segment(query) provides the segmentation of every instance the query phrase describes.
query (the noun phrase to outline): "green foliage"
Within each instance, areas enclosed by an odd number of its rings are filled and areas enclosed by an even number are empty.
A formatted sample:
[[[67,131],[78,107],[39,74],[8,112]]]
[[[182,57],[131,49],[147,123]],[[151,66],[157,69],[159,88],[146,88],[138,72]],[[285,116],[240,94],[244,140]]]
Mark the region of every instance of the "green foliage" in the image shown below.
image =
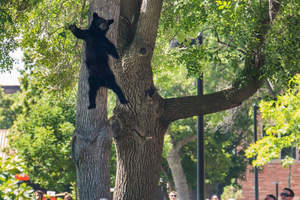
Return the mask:
[[[266,65],[264,69],[264,75],[269,78],[274,82],[283,83],[288,83],[291,77],[300,72],[299,68],[300,62],[300,27],[298,23],[300,19],[300,1],[283,1],[281,8],[281,13],[277,17],[273,24],[271,31],[268,33],[266,51]],[[279,91],[282,87],[278,88]]]
[[[0,160],[1,165],[0,166],[0,199],[2,200],[15,199],[22,200],[26,200],[31,199],[33,192],[32,188],[28,186],[24,183],[17,185],[18,181],[15,177],[16,174],[25,173],[26,169],[25,165],[21,160],[16,157],[9,157],[8,159],[4,160]]]
[[[259,166],[263,165],[269,162],[273,159],[278,158],[282,149],[289,147],[294,147],[300,144],[300,131],[299,127],[300,121],[300,77],[298,74],[290,83],[290,88],[283,96],[278,96],[278,100],[266,101],[262,101],[259,105],[261,114],[265,124],[266,136],[260,140],[250,146],[247,150],[247,157],[249,158],[257,156],[256,160],[254,160],[253,164]]]
[[[41,2],[41,0],[30,0],[32,1],[26,0],[22,1],[16,0],[2,0],[0,3],[0,71],[11,70],[13,65],[13,60],[10,56],[10,53],[14,51],[19,45],[19,41],[20,35],[22,31],[22,24],[27,23],[26,13],[30,12],[33,8]]]
[[[71,139],[74,131],[75,117],[75,97],[74,92],[67,92],[59,96],[49,92],[44,91],[44,94],[36,88],[31,83],[26,86],[27,90],[24,90],[19,96],[19,98],[14,106],[18,107],[23,112],[18,115],[16,120],[13,126],[10,130],[10,136],[9,138],[11,147],[16,149],[18,154],[23,158],[29,174],[33,181],[39,183],[46,188],[50,190],[61,191],[63,192],[71,183],[75,181],[75,169],[71,157]]]
[[[287,82],[295,73],[299,72],[299,27],[299,2],[293,1],[281,1],[281,12],[278,13],[272,25],[269,25],[269,8],[268,1],[244,1],[246,0],[233,1],[169,0],[164,2],[157,43],[159,48],[154,55],[154,62],[156,65],[156,60],[155,55],[160,56],[163,50],[168,69],[173,65],[181,65],[187,67],[189,76],[198,77],[201,72],[206,71],[210,71],[214,68],[218,71],[223,70],[223,75],[231,77],[232,82],[237,86],[242,85],[245,81],[254,76],[260,76],[271,79],[275,82],[282,84],[287,84]],[[259,40],[260,34],[264,34],[268,33],[264,39],[265,45],[263,50],[266,56],[265,63],[262,71],[253,68],[253,63],[248,61],[253,60],[254,53],[258,51]],[[195,38],[198,32],[202,32],[204,36],[204,43],[199,47],[190,47],[189,42],[191,38]],[[169,49],[169,42],[176,37],[181,44],[181,48]]]
[[[16,30],[14,20],[11,14],[14,10],[10,7],[15,3],[7,0],[4,0],[0,2],[0,72],[3,71],[8,70],[12,68],[13,60],[10,56],[9,53],[15,49],[16,47],[16,43],[14,37],[16,34]]]
[[[24,53],[25,70],[31,69],[31,73],[36,74],[36,78],[39,78],[40,83],[45,87],[57,90],[61,90],[68,87],[73,87],[76,83],[81,56],[81,51],[82,45],[72,35],[67,29],[68,25],[75,23],[79,24],[83,26],[87,19],[87,8],[86,1],[74,0],[60,1],[62,0],[46,1],[37,0],[31,1],[7,1],[5,0],[0,2],[0,8],[1,12],[0,17],[0,47],[0,69],[11,69],[12,65],[12,60],[9,55],[18,45]]]

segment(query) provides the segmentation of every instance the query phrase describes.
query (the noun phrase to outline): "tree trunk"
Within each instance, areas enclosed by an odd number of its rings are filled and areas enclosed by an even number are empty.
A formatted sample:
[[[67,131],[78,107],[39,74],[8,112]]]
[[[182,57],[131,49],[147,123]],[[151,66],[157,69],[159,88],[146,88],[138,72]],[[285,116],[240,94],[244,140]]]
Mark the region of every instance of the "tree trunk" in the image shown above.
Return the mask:
[[[172,173],[173,179],[175,183],[175,186],[177,194],[177,199],[180,200],[189,200],[191,199],[187,182],[186,177],[183,170],[181,162],[181,158],[178,151],[176,151],[178,150],[173,148],[168,154],[167,157],[167,161]]]
[[[76,128],[73,138],[72,148],[73,158],[76,167],[78,196],[80,200],[94,200],[102,198],[110,199],[110,195],[109,191],[110,187],[109,168],[109,160],[111,145],[111,135],[106,124],[106,107],[100,105],[105,105],[106,101],[106,90],[101,90],[101,99],[97,98],[97,108],[93,110],[87,110],[88,102],[87,70],[83,64],[79,78],[78,93],[77,105]]]
[[[107,122],[107,91],[105,88],[101,88],[98,93],[96,100],[96,108],[89,110],[87,109],[89,101],[88,98],[88,92],[89,88],[88,83],[88,74],[85,62],[85,56],[83,52],[82,63],[79,77],[78,88],[76,123],[76,128],[73,136],[72,147],[72,156],[76,166],[78,199],[83,200],[98,200],[101,198],[111,199],[110,188],[110,183],[109,162],[112,139],[112,135]],[[90,0],[90,14],[96,12],[101,16],[107,19],[111,18],[115,19],[116,25],[112,25],[112,27],[108,34],[108,38],[115,43],[117,35],[116,30],[118,22],[118,7],[115,2],[110,1]]]

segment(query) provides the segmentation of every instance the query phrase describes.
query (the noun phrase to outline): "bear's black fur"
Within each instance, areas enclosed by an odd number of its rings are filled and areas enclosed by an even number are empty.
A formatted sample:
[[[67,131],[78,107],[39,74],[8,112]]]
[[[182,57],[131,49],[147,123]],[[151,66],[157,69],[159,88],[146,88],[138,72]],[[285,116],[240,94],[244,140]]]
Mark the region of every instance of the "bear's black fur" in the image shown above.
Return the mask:
[[[93,13],[93,19],[89,28],[85,30],[81,30],[74,25],[71,25],[69,28],[76,37],[85,41],[86,45],[86,64],[89,74],[88,80],[89,86],[89,105],[88,109],[92,109],[96,107],[95,99],[96,99],[97,92],[100,87],[105,87],[111,89],[115,92],[119,99],[122,104],[128,103],[121,89],[117,84],[113,73],[110,68],[108,64],[108,54],[109,54],[118,60],[119,56],[115,47],[106,37],[106,34],[108,30],[110,25],[113,23],[113,19],[109,20],[106,20],[98,16],[97,13]]]

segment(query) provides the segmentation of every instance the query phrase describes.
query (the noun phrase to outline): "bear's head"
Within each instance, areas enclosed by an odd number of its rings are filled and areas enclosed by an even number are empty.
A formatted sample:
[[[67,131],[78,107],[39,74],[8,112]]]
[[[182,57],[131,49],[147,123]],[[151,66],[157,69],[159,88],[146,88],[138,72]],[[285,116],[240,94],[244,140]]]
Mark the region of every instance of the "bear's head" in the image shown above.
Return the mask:
[[[113,19],[107,20],[98,16],[98,14],[94,12],[93,15],[93,19],[91,23],[90,30],[91,30],[95,33],[99,34],[103,34],[105,35],[109,28],[109,27],[114,21]]]

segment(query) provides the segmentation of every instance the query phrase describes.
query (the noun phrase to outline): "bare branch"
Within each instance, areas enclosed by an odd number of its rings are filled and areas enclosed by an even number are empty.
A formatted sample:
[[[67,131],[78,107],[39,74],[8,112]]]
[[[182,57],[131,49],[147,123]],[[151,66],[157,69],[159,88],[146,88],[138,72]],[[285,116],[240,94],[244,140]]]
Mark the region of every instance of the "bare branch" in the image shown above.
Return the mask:
[[[265,84],[269,93],[270,93],[270,96],[271,94],[274,99],[275,97],[275,92],[274,92],[270,82],[267,80],[265,80]]]
[[[174,145],[174,149],[178,152],[182,147],[188,143],[193,141],[197,139],[197,135],[192,135],[190,136],[189,136],[185,138],[184,139],[179,141]]]
[[[237,50],[238,51],[239,51],[244,54],[248,53],[244,50],[235,46],[221,41],[218,34],[216,30],[214,30],[216,34],[218,43],[219,43],[223,45]]]
[[[261,81],[253,80],[245,86],[241,88],[232,88],[228,89],[218,92],[201,96],[190,96],[177,98],[165,99],[164,101],[165,111],[163,115],[161,119],[167,123],[169,123],[176,120],[190,117],[202,114],[208,114],[217,112],[232,108],[237,106],[241,104],[245,100],[252,96],[257,90],[261,85]]]

